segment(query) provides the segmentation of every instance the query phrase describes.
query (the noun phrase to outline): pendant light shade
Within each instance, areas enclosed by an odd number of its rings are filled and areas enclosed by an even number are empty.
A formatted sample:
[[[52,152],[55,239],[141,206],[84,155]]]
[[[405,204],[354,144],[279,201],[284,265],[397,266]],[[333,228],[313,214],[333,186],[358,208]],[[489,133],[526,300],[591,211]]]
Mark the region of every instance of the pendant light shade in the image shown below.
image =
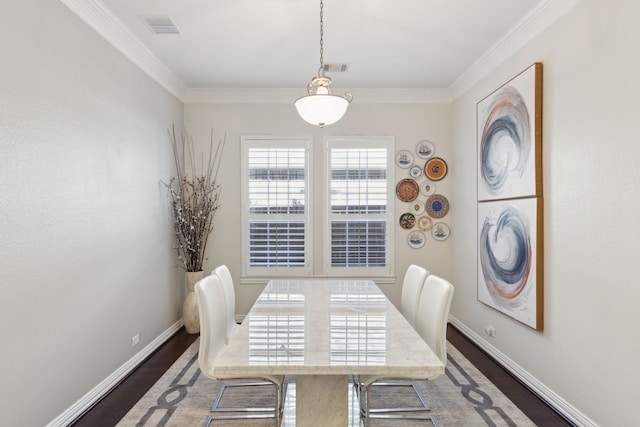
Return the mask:
[[[351,93],[346,93],[344,97],[333,95],[330,88],[331,83],[331,79],[325,76],[325,71],[323,57],[323,1],[320,1],[320,66],[317,76],[313,78],[307,89],[308,95],[297,99],[295,105],[299,115],[308,123],[321,127],[335,123],[343,117],[352,98]]]
[[[351,100],[351,95],[347,94],[343,97],[331,94],[329,86],[331,82],[330,78],[317,76],[308,87],[309,95],[300,98],[295,101],[295,105],[298,112],[302,119],[311,124],[321,127],[335,123],[343,117]]]

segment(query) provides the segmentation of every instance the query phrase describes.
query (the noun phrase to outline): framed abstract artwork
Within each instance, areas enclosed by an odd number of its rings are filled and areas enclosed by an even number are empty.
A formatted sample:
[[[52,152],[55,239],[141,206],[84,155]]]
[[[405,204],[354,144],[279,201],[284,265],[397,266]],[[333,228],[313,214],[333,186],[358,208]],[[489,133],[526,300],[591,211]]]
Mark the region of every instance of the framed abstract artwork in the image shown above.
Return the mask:
[[[535,63],[477,103],[477,109],[478,201],[537,196],[542,196],[542,154],[541,150],[542,130],[542,63]]]
[[[543,238],[542,223],[543,201],[542,197],[527,198],[482,202],[478,204],[478,299],[487,305],[537,330],[542,330],[543,314],[542,308],[543,296],[542,280]]]

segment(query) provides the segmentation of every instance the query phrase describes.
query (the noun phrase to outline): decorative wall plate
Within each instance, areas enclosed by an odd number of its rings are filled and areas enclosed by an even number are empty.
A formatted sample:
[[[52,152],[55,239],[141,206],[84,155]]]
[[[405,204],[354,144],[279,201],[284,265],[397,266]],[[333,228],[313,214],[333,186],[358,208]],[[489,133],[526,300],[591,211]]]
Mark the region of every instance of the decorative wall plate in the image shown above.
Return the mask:
[[[423,140],[417,143],[416,152],[419,157],[425,159],[429,158],[433,156],[435,152],[435,147],[432,141],[427,140]]]
[[[422,214],[425,210],[425,203],[421,201],[417,200],[416,200],[412,202],[411,205],[410,212],[417,216]]]
[[[441,218],[447,215],[449,208],[449,203],[446,197],[440,194],[434,194],[428,198],[425,207],[428,214],[433,218]]]
[[[440,241],[445,240],[449,237],[450,233],[450,229],[448,225],[442,222],[437,222],[439,223],[434,224],[431,230],[432,237],[436,240]]]
[[[411,213],[404,213],[399,217],[399,222],[400,226],[404,229],[409,229],[413,228],[416,222],[415,216]]]
[[[399,182],[396,187],[396,194],[398,198],[402,201],[407,202],[411,202],[415,200],[418,196],[419,192],[419,187],[416,181],[412,179],[408,178],[409,179],[404,179]]]
[[[416,249],[421,247],[425,244],[426,238],[423,232],[415,230],[411,232],[408,236],[407,241],[410,247]]]
[[[436,186],[433,182],[429,181],[425,181],[420,184],[420,189],[422,194],[428,196],[434,194],[436,190]]]
[[[427,215],[423,215],[416,220],[417,228],[422,231],[429,231],[432,227],[432,219]]]
[[[426,176],[433,181],[438,181],[442,179],[446,176],[448,169],[447,163],[443,159],[438,157],[430,158],[425,165],[424,170]]]
[[[401,168],[409,168],[413,163],[414,156],[413,155],[409,150],[401,150],[396,154],[396,158],[395,158],[397,166]]]
[[[417,165],[412,165],[409,169],[409,174],[412,178],[417,179],[421,178],[423,175],[423,168]]]

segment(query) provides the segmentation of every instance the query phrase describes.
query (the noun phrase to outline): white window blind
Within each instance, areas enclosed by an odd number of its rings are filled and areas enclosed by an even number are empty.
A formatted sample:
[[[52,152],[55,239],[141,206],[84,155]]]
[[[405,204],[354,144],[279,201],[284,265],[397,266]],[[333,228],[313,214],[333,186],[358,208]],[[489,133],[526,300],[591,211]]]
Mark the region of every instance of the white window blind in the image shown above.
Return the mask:
[[[378,272],[389,272],[390,231],[389,186],[389,160],[392,147],[380,141],[355,141],[340,139],[328,139],[329,174],[329,214],[330,222],[329,245],[330,269],[364,269],[378,269]]]
[[[306,232],[308,225],[308,216],[306,211],[307,175],[307,149],[304,141],[270,140],[245,140],[246,170],[245,202],[248,208],[246,212],[248,218],[246,242],[247,268],[255,273],[260,272],[281,273],[281,269],[298,269],[298,274],[306,274],[299,271],[308,267]]]

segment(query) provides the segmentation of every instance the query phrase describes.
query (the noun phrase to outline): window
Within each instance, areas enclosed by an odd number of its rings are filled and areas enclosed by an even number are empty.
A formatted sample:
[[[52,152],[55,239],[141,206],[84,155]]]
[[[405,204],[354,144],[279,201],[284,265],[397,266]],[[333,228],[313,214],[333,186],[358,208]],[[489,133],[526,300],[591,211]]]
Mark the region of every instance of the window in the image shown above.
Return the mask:
[[[353,137],[327,137],[323,146],[312,147],[310,138],[247,137],[242,137],[243,179],[242,185],[243,211],[243,277],[334,275],[332,276],[391,276],[393,272],[392,254],[393,194],[393,138]],[[323,206],[312,215],[311,200]],[[313,243],[311,237],[314,229],[323,241]],[[314,246],[322,249],[314,259],[310,250]],[[316,195],[312,191],[312,187],[321,190]],[[320,182],[312,182],[315,175]],[[318,170],[314,176],[314,165]]]
[[[244,210],[244,221],[243,252],[245,256],[244,275],[309,275],[309,216],[307,196],[308,192],[308,151],[309,141],[304,139],[275,139],[252,137],[242,137],[243,157],[246,163],[243,170]]]
[[[340,138],[330,137],[326,139],[327,153],[327,181],[329,186],[328,199],[326,203],[328,222],[325,236],[326,272],[331,275],[392,275],[391,258],[393,251],[392,240],[390,234],[392,230],[392,208],[389,204],[393,177],[388,175],[393,171],[391,159],[393,151],[393,138]]]

